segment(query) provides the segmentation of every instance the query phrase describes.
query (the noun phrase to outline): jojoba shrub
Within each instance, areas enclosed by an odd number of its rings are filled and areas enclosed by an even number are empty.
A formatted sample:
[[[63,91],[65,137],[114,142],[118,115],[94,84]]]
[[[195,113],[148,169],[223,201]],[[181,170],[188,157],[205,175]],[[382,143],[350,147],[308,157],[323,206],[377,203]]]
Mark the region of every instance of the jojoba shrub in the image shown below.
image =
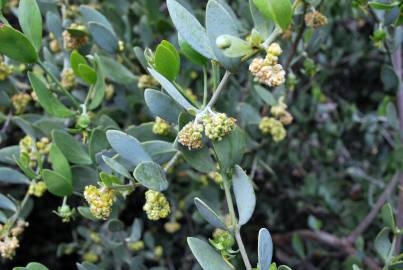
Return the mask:
[[[0,269],[157,270],[230,270],[351,269],[392,270],[403,269],[402,239],[403,227],[403,88],[402,80],[403,2],[398,0],[134,0],[103,1],[99,0],[0,0]]]

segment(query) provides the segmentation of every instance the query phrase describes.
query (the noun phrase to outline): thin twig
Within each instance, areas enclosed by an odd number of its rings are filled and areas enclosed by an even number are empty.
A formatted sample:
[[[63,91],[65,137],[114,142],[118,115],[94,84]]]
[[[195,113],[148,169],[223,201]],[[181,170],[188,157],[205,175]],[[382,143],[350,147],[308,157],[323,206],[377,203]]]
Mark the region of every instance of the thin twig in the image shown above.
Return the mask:
[[[218,99],[228,80],[232,73],[227,70],[224,75],[222,79],[214,93],[211,99],[208,103],[206,107],[207,108],[211,108],[214,106]]]
[[[181,152],[177,152],[169,161],[164,167],[163,169],[165,173],[166,172],[174,165],[181,154]]]
[[[370,212],[352,232],[347,238],[348,242],[354,243],[357,238],[367,229],[376,217],[390,195],[394,190],[398,182],[399,178],[399,174],[396,174],[393,178],[389,183],[375,204]]]

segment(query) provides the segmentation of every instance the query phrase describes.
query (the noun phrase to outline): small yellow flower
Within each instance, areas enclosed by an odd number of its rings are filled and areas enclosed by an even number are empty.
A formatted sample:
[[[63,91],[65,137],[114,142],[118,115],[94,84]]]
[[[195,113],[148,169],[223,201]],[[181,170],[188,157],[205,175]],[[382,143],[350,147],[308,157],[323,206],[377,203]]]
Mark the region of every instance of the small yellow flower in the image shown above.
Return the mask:
[[[13,72],[13,67],[6,64],[3,59],[1,55],[0,56],[0,81],[3,81],[7,79]]]
[[[266,134],[270,133],[272,136],[274,141],[277,142],[282,141],[285,137],[286,135],[286,131],[282,123],[274,118],[268,117],[263,117],[261,121],[260,120],[259,129],[263,132],[261,133]]]
[[[138,84],[138,88],[142,89],[149,88],[153,88],[159,86],[158,80],[157,82],[152,76],[148,75],[144,74],[146,75],[141,75],[139,78]]]
[[[74,88],[76,84],[75,79],[76,77],[74,73],[73,69],[69,68],[65,68],[67,69],[64,69],[61,75],[61,84],[65,89],[70,90]]]
[[[181,226],[181,224],[177,222],[168,222],[164,224],[164,228],[167,232],[172,234],[180,230]]]
[[[67,50],[71,50],[78,49],[81,47],[85,46],[88,42],[89,39],[87,35],[73,36],[69,31],[65,30],[62,34],[63,35],[64,47]],[[83,32],[86,32],[86,27],[83,25],[73,23],[69,28],[79,30]]]
[[[105,98],[107,101],[111,100],[115,92],[114,85],[112,84],[108,84],[107,86],[106,84],[105,93]]]
[[[25,228],[29,226],[29,223],[24,221],[25,220],[20,219],[16,222],[18,223],[10,230],[11,235],[15,237],[21,236],[25,229]]]
[[[113,190],[109,188],[105,187],[98,188],[92,185],[90,185],[85,187],[84,196],[86,200],[90,206],[90,210],[94,217],[106,220],[111,213],[111,208],[115,200],[115,194]]]
[[[223,179],[221,174],[217,172],[211,172],[208,174],[211,179],[213,179],[216,184],[221,184],[223,183]]]
[[[195,122],[189,122],[188,124],[184,126],[178,134],[178,142],[185,146],[190,150],[199,149],[203,146],[203,144],[202,137],[203,139],[202,133],[204,129],[203,125],[199,124]]]
[[[95,263],[99,260],[99,256],[96,254],[92,252],[87,252],[82,255],[82,259],[87,262],[94,263]]]
[[[278,43],[273,43],[271,44],[270,44],[267,50],[267,53],[277,57],[281,55],[283,53],[282,49]]]
[[[47,137],[43,137],[37,142],[36,143],[36,147],[39,153],[43,155],[45,155],[49,154],[51,146],[51,144],[48,138]]]
[[[153,220],[158,220],[164,218],[166,218],[170,213],[170,206],[168,201],[165,196],[161,193],[156,191],[149,190],[145,193],[146,201],[146,202],[144,206],[143,205],[143,210],[146,212],[148,219]]]
[[[16,114],[22,114],[25,110],[29,103],[32,99],[30,95],[26,93],[20,93],[13,95],[12,98],[11,98],[13,106],[15,110]]]
[[[14,257],[16,250],[19,246],[19,242],[17,238],[14,236],[6,236],[5,238],[0,241],[0,254],[3,259],[11,259]]]
[[[128,248],[133,251],[139,251],[145,248],[143,247],[145,246],[143,241],[136,241],[134,242],[128,243]]]
[[[157,258],[159,258],[163,256],[164,250],[162,246],[156,246],[154,249],[154,253]]]
[[[42,197],[45,192],[46,192],[47,188],[45,182],[41,181],[37,182],[32,182],[29,187],[28,193],[36,197]]]
[[[159,135],[164,135],[162,136],[169,135],[171,128],[170,124],[164,120],[159,117],[156,117],[154,124],[152,128],[153,133]]]
[[[314,28],[318,28],[324,26],[328,23],[328,20],[326,16],[325,16],[321,13],[317,11],[313,11],[308,13],[305,15],[305,22],[308,27]]]

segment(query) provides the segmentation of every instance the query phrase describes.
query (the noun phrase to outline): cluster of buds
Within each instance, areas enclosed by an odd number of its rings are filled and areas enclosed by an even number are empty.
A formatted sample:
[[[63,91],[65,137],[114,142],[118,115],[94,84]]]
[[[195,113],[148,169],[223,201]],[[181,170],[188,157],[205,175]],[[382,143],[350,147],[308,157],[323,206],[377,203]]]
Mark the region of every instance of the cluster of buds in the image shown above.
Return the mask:
[[[215,183],[221,185],[223,183],[223,179],[222,175],[218,172],[210,172],[208,175]]]
[[[23,233],[25,229],[29,224],[26,222],[22,220],[18,220],[16,224],[8,233],[1,237],[0,242],[0,254],[3,259],[11,259],[14,257],[16,250],[19,246],[19,241],[17,237],[18,237]],[[5,226],[1,225],[0,226],[0,231],[4,231],[3,230]]]
[[[5,63],[2,56],[0,54],[0,81],[6,80],[13,72],[13,67]]]
[[[75,82],[76,77],[74,73],[73,69],[69,68],[65,68],[67,69],[64,69],[61,75],[61,84],[66,90],[70,90],[74,88],[76,84],[76,80]]]
[[[83,261],[91,263],[95,263],[98,262],[99,258],[99,257],[96,253],[89,251],[85,253],[82,256]]]
[[[45,155],[49,154],[51,146],[51,144],[48,138],[47,137],[43,137],[38,141],[36,143],[36,148],[39,153],[43,155]]]
[[[93,216],[98,219],[102,219],[106,220],[110,215],[112,206],[115,200],[115,192],[111,189],[103,186],[99,188],[91,185],[85,187],[84,196],[90,207],[90,210]]]
[[[259,124],[259,128],[262,132],[264,134],[269,134],[269,132],[272,136],[274,141],[277,142],[282,141],[286,136],[286,131],[283,124],[278,120],[272,117],[268,117],[267,116],[263,117]]]
[[[159,86],[158,80],[157,82],[152,76],[144,74],[146,75],[140,75],[138,82],[138,88],[143,89],[149,88],[153,88]]]
[[[321,13],[317,11],[313,11],[308,13],[305,15],[305,22],[308,27],[314,28],[318,28],[324,26],[328,23],[328,20],[326,16],[325,16]]]
[[[235,127],[236,120],[232,117],[228,117],[225,113],[217,113],[215,114],[208,114],[203,117],[202,120],[204,127],[205,134],[208,138],[212,140],[216,140],[220,141],[224,137],[230,133]]]
[[[50,40],[49,41],[49,47],[51,51],[51,52],[56,53],[62,52],[61,51],[61,47],[59,42],[53,33],[50,33],[49,36]]]
[[[136,241],[128,243],[128,248],[131,250],[136,252],[141,250],[144,249],[145,244],[144,243],[143,241],[139,240],[140,241]]]
[[[191,101],[195,103],[197,102],[197,96],[196,96],[191,88],[187,88],[184,93],[187,98]]]
[[[47,185],[42,181],[38,181],[40,182],[32,182],[29,187],[28,192],[30,195],[40,198],[38,197],[42,197],[44,193],[45,193],[47,189]]]
[[[55,214],[59,216],[62,220],[63,223],[67,223],[74,219],[75,213],[75,209],[70,207],[70,206],[65,204],[59,207],[58,207],[57,211],[54,211]]]
[[[216,229],[213,234],[213,239],[209,240],[212,245],[219,251],[224,258],[227,258],[231,256],[231,253],[233,253],[232,248],[233,247],[235,243],[235,239],[233,235],[229,232],[221,229]]]
[[[110,101],[113,97],[115,93],[114,85],[112,84],[107,84],[105,88],[105,99],[108,101]]]
[[[31,168],[35,167],[37,159],[38,159],[38,155],[48,155],[51,147],[51,144],[48,138],[46,137],[41,138],[40,140],[35,143],[34,142],[33,138],[29,136],[25,136],[19,143],[20,155],[20,157],[27,156],[29,159],[29,165]]]
[[[273,87],[277,87],[285,82],[285,72],[281,64],[278,63],[278,57],[282,54],[282,50],[278,43],[273,43],[267,48],[267,53],[265,59],[261,58],[255,58],[252,62],[249,67],[250,72],[255,78],[259,82],[268,86]]]
[[[89,38],[86,32],[86,27],[83,25],[72,23],[68,30],[65,30],[63,33],[64,48],[67,50],[71,50],[78,49],[81,47],[85,46],[88,42]],[[77,34],[79,33],[73,35],[69,30],[75,30],[79,31],[81,33]]]
[[[167,135],[170,133],[171,127],[169,123],[159,117],[156,117],[155,121],[152,128],[152,132],[155,134],[160,135]]]
[[[178,134],[178,142],[185,146],[190,150],[200,149],[203,145],[203,140],[202,142],[203,137],[202,133],[204,129],[203,125],[196,122],[197,121],[192,121],[185,125]]]
[[[284,101],[284,96],[281,96],[278,101],[278,104],[274,106],[271,108],[271,112],[282,124],[287,125],[291,124],[293,120],[293,116],[287,111],[288,106],[287,105]]]
[[[22,114],[25,110],[32,98],[29,94],[25,93],[19,93],[14,95],[13,95],[11,99],[16,114]]]
[[[148,190],[145,194],[146,202],[144,206],[143,205],[143,210],[146,212],[148,219],[153,220],[157,220],[165,218],[170,214],[170,206],[168,201],[166,197],[161,193],[156,191]]]

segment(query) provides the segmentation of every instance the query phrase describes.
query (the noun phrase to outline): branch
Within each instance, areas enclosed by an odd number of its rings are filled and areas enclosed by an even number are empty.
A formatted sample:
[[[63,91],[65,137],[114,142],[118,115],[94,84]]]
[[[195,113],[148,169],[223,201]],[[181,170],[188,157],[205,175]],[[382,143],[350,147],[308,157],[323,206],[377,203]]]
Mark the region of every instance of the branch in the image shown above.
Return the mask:
[[[370,212],[352,232],[347,238],[347,239],[350,243],[354,243],[357,238],[367,229],[376,217],[388,198],[395,188],[398,182],[400,174],[396,174],[391,181],[390,181],[385,189],[378,199]]]
[[[306,28],[305,20],[304,19],[306,12],[306,5],[304,2],[304,5],[302,17],[301,22],[297,36],[292,45],[290,53],[285,65],[285,69],[287,72],[293,59],[296,53],[298,46],[299,43],[302,38],[304,32]]]

